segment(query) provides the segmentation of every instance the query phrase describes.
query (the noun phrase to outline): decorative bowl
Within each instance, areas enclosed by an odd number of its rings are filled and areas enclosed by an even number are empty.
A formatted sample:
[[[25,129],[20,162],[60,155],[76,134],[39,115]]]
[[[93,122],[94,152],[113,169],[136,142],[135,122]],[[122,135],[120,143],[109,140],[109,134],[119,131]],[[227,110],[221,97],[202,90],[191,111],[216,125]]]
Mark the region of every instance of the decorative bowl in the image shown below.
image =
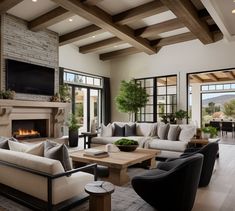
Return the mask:
[[[121,150],[119,151],[130,152],[135,151],[138,146],[139,145],[115,145]]]

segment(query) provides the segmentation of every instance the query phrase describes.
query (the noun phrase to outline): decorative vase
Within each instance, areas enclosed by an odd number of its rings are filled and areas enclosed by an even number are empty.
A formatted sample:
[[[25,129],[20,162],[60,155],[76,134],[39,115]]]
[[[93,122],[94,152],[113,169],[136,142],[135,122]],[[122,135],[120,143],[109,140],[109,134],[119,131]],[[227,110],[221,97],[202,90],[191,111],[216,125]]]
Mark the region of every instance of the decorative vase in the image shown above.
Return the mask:
[[[210,134],[208,133],[203,133],[202,136],[204,139],[209,139],[210,138]]]
[[[69,146],[72,147],[77,147],[78,145],[78,130],[69,130]]]

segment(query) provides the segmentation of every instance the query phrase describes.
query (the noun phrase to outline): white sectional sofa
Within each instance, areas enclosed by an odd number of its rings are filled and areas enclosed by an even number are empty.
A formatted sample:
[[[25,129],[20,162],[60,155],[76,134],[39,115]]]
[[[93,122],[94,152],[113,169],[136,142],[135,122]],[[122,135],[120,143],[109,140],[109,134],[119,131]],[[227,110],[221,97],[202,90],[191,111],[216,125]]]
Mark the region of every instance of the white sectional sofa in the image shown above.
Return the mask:
[[[88,196],[84,193],[84,188],[86,184],[94,180],[94,175],[80,171],[82,170],[95,165],[86,166],[79,169],[74,169],[67,172],[66,173],[60,161],[31,154],[4,149],[0,149],[0,192],[5,195],[15,193],[15,190],[20,192],[16,194],[20,201],[29,206],[33,205],[34,203],[28,199],[26,199],[24,194],[27,194],[41,202],[40,206],[42,206],[39,210],[51,210],[58,205],[72,199],[75,201]],[[59,211],[59,207],[55,209]]]
[[[178,127],[179,131],[177,135],[179,137],[170,137],[169,133],[170,129],[166,130],[166,134],[165,138],[159,138],[160,128],[166,126],[163,122],[153,123],[143,123],[121,122],[115,122],[110,125],[112,125],[112,133],[102,132],[101,130],[101,134],[91,139],[91,147],[110,143],[114,143],[115,141],[120,139],[125,137],[118,136],[113,136],[114,131],[115,129],[114,125],[116,124],[122,127],[126,124],[131,125],[136,124],[136,136],[130,136],[124,138],[126,138],[135,140],[139,142],[139,147],[146,148],[162,150],[160,156],[164,156],[169,157],[181,154],[186,148],[191,138],[195,135],[196,131],[196,126],[192,125],[169,125],[168,128],[173,128]],[[106,130],[107,128],[102,127]],[[173,140],[168,138],[173,138]]]

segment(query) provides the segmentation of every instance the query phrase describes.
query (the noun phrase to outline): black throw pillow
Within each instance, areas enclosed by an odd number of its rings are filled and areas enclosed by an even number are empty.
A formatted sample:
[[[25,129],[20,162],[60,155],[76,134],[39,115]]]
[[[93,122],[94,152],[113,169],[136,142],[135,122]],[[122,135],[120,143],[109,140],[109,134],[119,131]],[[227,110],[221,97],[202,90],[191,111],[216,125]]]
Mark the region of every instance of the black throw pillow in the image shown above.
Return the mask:
[[[136,124],[128,125],[127,123],[125,126],[125,136],[136,136]]]
[[[56,142],[50,141],[46,141],[44,144],[44,157],[57,160],[60,161],[65,171],[73,170],[70,162],[69,155],[67,147],[63,144],[57,144]]]
[[[125,136],[125,127],[124,126],[122,127],[116,124],[114,124],[114,132],[113,136],[117,136],[121,137]]]

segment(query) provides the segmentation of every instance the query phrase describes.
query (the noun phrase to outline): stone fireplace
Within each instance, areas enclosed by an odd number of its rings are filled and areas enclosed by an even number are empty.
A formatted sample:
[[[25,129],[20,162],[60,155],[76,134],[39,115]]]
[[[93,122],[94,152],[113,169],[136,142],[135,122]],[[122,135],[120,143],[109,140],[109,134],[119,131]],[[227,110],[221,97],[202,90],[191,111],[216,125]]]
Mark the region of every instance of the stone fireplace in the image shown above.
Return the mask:
[[[0,136],[5,136],[9,137],[13,136],[22,140],[34,138],[43,138],[41,139],[50,138],[57,138],[63,136],[63,128],[64,124],[67,119],[67,115],[69,110],[69,103],[44,102],[29,101],[11,100],[0,100]]]

